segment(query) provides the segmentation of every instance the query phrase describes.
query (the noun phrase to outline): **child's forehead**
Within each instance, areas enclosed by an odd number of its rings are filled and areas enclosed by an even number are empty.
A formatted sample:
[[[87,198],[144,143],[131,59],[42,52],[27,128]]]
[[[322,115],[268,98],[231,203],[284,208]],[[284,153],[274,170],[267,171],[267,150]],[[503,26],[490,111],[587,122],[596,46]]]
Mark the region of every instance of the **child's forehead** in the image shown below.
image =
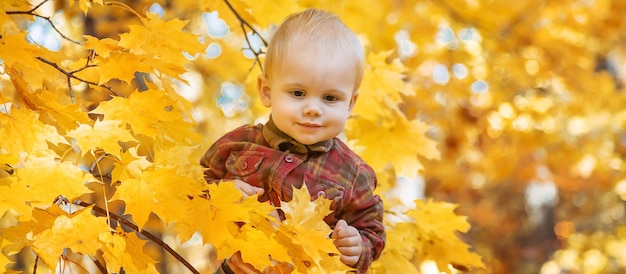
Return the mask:
[[[356,62],[358,53],[355,48],[348,45],[327,39],[314,39],[312,40],[295,40],[291,41],[285,45],[283,53],[281,54],[283,59],[297,58],[303,55],[314,55],[320,57],[348,57]]]

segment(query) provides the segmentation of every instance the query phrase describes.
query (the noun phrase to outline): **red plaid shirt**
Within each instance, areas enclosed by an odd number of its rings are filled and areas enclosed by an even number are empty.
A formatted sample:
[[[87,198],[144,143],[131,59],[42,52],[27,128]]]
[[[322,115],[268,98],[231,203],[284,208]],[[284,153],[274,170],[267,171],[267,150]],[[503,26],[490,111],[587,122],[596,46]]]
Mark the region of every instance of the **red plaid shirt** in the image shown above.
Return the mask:
[[[304,181],[313,200],[320,195],[333,200],[331,209],[335,211],[323,220],[332,228],[342,218],[350,225],[354,226],[362,235],[363,251],[356,267],[360,272],[365,272],[373,260],[379,257],[385,245],[385,231],[382,223],[383,205],[379,197],[373,194],[377,182],[374,170],[337,138],[311,145],[303,145],[279,130],[271,120],[266,125],[259,124],[255,126],[247,125],[238,128],[228,133],[214,143],[201,160],[201,164],[208,169],[204,172],[207,182],[216,183],[223,179],[239,179],[251,185],[264,188],[265,192],[258,200],[263,201],[271,200],[274,205],[279,206],[281,201],[290,201],[292,197],[292,185],[299,189]]]

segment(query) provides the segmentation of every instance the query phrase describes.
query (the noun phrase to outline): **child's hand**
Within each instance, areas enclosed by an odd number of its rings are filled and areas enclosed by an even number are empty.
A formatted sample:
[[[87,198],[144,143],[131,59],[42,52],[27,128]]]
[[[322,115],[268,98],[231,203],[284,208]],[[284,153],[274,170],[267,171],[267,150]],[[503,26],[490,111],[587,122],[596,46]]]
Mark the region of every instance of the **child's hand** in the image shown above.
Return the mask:
[[[341,219],[337,223],[332,234],[333,242],[336,247],[341,254],[340,261],[345,264],[352,267],[356,265],[359,260],[362,250],[362,240],[360,234],[356,228],[347,224],[345,220]]]
[[[256,194],[261,195],[265,192],[263,188],[256,187],[249,184],[241,180],[237,179],[233,180],[234,181],[234,185],[236,189],[240,190],[243,196],[242,198],[245,199]]]

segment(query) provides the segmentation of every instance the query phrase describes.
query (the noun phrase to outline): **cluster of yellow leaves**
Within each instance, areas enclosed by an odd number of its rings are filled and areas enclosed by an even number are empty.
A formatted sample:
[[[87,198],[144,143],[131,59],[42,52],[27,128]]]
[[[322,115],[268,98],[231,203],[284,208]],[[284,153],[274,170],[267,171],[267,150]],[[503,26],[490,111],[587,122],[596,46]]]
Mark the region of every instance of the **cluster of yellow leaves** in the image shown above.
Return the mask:
[[[156,217],[173,228],[180,240],[185,241],[197,232],[218,250],[220,260],[240,250],[244,260],[259,269],[290,265],[284,271],[327,273],[332,270],[345,271],[328,236],[331,230],[321,219],[329,213],[329,201],[322,199],[312,201],[306,189],[295,190],[293,200],[282,204],[287,219],[279,224],[268,215],[274,208],[256,201],[256,196],[245,199],[227,182],[217,185],[206,185],[197,159],[203,147],[192,113],[193,104],[178,94],[176,82],[188,83],[182,75],[190,70],[189,63],[208,64],[218,81],[231,81],[225,72],[237,70],[238,79],[248,87],[255,85],[252,77],[245,74],[253,62],[239,53],[241,45],[231,41],[242,41],[240,23],[225,1],[206,1],[196,9],[200,11],[218,11],[234,32],[218,42],[224,47],[220,62],[199,58],[192,62],[186,56],[201,55],[206,47],[188,20],[165,20],[152,13],[142,16],[119,2],[111,1],[108,8],[124,8],[135,13],[141,24],[129,23],[127,31],[114,38],[99,38],[85,34],[82,45],[64,45],[67,51],[53,52],[27,41],[26,32],[18,27],[33,20],[33,16],[14,17],[3,11],[28,11],[34,7],[26,1],[0,2],[0,54],[3,82],[8,88],[0,91],[0,239],[2,266],[8,263],[7,257],[30,247],[49,269],[55,270],[60,257],[71,253],[103,257],[109,271],[156,272],[156,261],[142,250],[146,242],[133,233],[111,225],[109,219],[72,203],[81,200],[86,200],[106,209],[116,203],[124,206],[110,209],[111,213],[124,214],[141,231],[152,217]],[[410,70],[387,49],[368,53],[367,67],[360,99],[347,132],[351,145],[381,174],[391,166],[396,173],[413,176],[423,167],[417,156],[436,159],[440,156],[434,142],[425,137],[428,125],[407,115],[402,108],[403,98],[415,95],[415,89],[405,78]],[[424,259],[435,259],[443,270],[450,263],[481,267],[481,263],[452,231],[466,232],[469,226],[460,220],[450,227],[447,221],[459,218],[447,207],[431,203],[419,206],[408,214],[414,221],[396,225],[387,224],[389,241],[381,264],[373,265],[374,270],[413,269]],[[260,29],[280,22],[285,15],[313,5],[334,10],[352,24],[372,11],[355,4],[338,5],[333,1],[276,1],[229,1],[241,17]],[[81,1],[76,6],[85,14],[103,1]],[[106,100],[92,105],[87,98],[87,91],[104,93]],[[216,117],[209,126],[214,133],[222,131]],[[133,86],[145,80],[148,87],[140,91]],[[380,193],[392,186],[381,180]],[[457,247],[454,253],[443,254],[439,251]],[[56,201],[70,201],[62,209]],[[440,208],[430,215],[419,212]],[[130,87],[130,91],[115,89],[121,86]],[[439,227],[430,230],[425,224]]]
[[[454,213],[455,204],[440,202],[415,200],[415,207],[401,214],[395,214],[387,217],[401,217],[402,221],[385,221],[388,228],[387,235],[387,245],[379,260],[374,262],[372,266],[376,273],[414,273],[418,272],[415,262],[434,261],[440,271],[450,273],[449,264],[461,269],[468,269],[472,267],[485,267],[479,255],[469,251],[469,246],[457,237],[457,233],[467,233],[471,226],[467,221],[467,217],[459,216]]]
[[[312,199],[305,185],[300,189],[294,189],[292,201],[281,203],[281,208],[285,214],[285,219],[282,223],[269,215],[275,208],[267,203],[257,203],[257,196],[252,196],[243,200],[239,191],[235,189],[233,183],[224,180],[218,186],[214,185],[209,186],[211,204],[198,205],[200,214],[192,213],[197,219],[196,223],[187,222],[190,233],[199,228],[206,241],[212,243],[218,251],[218,259],[226,258],[238,251],[241,252],[242,259],[259,270],[263,270],[267,268],[282,267],[282,273],[289,273],[295,270],[298,273],[322,273],[330,271],[348,270],[348,268],[339,261],[339,257],[329,255],[338,253],[329,236],[333,230],[322,219],[330,213],[330,201],[323,198]],[[209,211],[210,221],[205,217]],[[220,223],[227,224],[223,226],[215,225]]]

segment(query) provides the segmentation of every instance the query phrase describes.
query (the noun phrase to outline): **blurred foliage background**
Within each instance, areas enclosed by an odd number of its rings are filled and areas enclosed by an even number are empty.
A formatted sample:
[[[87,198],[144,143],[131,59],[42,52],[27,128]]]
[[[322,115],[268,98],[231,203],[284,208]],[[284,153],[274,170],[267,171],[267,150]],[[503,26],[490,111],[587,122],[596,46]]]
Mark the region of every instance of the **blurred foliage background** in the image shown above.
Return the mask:
[[[470,270],[474,273],[623,273],[626,269],[626,230],[624,201],[626,197],[626,108],[626,0],[579,0],[557,1],[531,0],[505,1],[479,0],[448,0],[430,1],[408,0],[374,1],[287,0],[283,1],[233,1],[241,14],[260,34],[265,35],[288,14],[304,7],[319,7],[337,12],[362,38],[369,52],[389,51],[386,61],[397,60],[402,83],[388,86],[396,93],[396,107],[404,117],[425,122],[430,128],[425,134],[436,143],[441,157],[419,157],[419,173],[397,168],[389,174],[380,173],[381,178],[409,177],[424,184],[414,195],[460,204],[456,213],[467,216],[473,228],[462,236],[482,258],[487,268]],[[263,41],[247,29],[247,41],[235,16],[222,1],[136,1],[123,1],[139,13],[150,11],[164,17],[190,20],[189,28],[197,28],[207,46],[206,57],[192,59],[188,73],[183,76],[191,85],[178,85],[178,91],[194,104],[194,117],[199,123],[199,132],[213,140],[239,124],[254,121],[267,111],[258,104],[255,85],[259,67],[255,63],[255,50],[263,48]],[[111,9],[83,0],[70,10],[69,2],[60,0],[45,9],[64,28],[100,38],[117,38],[136,17],[125,9]],[[62,41],[43,19],[30,25],[32,37],[37,43],[53,49]],[[111,94],[86,90],[82,104],[88,109]],[[131,91],[145,83],[135,81],[132,85],[115,87],[118,92]],[[77,5],[91,3],[90,12],[84,15]],[[397,146],[410,146],[416,139],[406,138]],[[358,134],[368,134],[368,129],[361,127]],[[348,137],[358,133],[349,129]],[[430,273],[426,266],[421,272]]]

